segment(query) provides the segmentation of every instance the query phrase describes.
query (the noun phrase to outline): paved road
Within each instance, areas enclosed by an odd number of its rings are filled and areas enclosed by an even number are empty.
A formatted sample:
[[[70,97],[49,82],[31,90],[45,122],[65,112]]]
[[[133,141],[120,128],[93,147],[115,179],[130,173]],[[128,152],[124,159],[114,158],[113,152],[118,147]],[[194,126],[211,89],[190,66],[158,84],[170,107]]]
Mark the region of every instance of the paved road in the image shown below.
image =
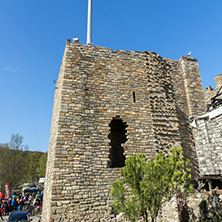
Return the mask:
[[[38,222],[39,221],[39,217],[37,216],[31,216],[30,219],[33,219],[32,222]],[[3,216],[4,221],[6,222],[8,218],[8,216]],[[2,221],[1,219],[0,222]]]

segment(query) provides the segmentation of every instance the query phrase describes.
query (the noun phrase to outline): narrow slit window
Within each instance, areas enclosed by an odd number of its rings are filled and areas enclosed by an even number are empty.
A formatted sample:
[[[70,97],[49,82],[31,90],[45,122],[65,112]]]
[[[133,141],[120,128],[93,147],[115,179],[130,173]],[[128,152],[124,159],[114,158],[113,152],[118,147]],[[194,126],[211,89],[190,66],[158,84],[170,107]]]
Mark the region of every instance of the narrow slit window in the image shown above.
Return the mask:
[[[135,92],[133,92],[133,102],[136,102],[136,99]]]

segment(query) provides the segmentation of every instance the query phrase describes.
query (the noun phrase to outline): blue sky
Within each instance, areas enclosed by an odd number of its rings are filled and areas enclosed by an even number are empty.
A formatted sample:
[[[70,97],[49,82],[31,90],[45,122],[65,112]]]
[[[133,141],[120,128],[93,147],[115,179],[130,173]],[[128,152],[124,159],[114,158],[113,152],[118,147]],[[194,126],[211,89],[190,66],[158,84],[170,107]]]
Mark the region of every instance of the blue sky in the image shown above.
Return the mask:
[[[57,80],[65,45],[67,39],[78,37],[82,44],[86,44],[87,10],[88,0],[0,0],[0,99],[1,103],[0,114],[0,143],[5,143],[9,141],[12,134],[20,133],[24,138],[24,144],[28,145],[30,150],[47,151],[49,141],[55,86],[52,80]],[[114,49],[145,51],[154,51],[165,57],[177,60],[190,51],[192,57],[198,58],[204,90],[208,85],[215,87],[213,79],[215,75],[222,73],[222,0],[188,0],[184,1],[172,0],[111,0],[93,0],[93,45],[103,46]]]

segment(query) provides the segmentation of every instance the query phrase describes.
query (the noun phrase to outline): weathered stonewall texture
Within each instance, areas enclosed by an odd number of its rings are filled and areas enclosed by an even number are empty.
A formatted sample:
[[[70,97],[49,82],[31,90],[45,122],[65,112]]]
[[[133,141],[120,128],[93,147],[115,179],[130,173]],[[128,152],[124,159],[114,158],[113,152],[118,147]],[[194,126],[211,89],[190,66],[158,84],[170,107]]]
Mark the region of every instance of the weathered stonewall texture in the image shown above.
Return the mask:
[[[214,179],[218,178],[222,178],[222,109],[221,105],[212,111],[212,108],[208,112],[202,116],[197,117],[195,121],[196,122],[196,126],[193,131],[195,140],[195,145],[199,164],[200,176],[203,178],[210,178]],[[212,96],[215,96],[222,85],[222,75],[220,74],[214,78],[216,87],[216,89],[212,89],[209,85],[204,92],[205,96],[205,100],[207,104],[210,104]],[[218,97],[222,99],[222,96]],[[207,107],[204,108],[207,110]]]
[[[187,198],[187,204],[189,208],[189,222],[197,222],[202,220],[201,216],[199,204],[201,203],[202,199],[207,199],[208,197],[209,196],[205,193],[190,193],[188,197]],[[162,208],[159,216],[157,221],[160,222],[177,222],[181,221],[179,219],[177,204],[176,198],[175,196],[170,200],[172,201],[167,202]]]
[[[188,123],[188,119],[202,114],[204,103],[204,97],[197,60],[189,57],[183,57],[178,61],[163,58],[154,52],[144,52],[113,50],[102,47],[98,47],[73,43],[68,39],[65,50],[55,94],[46,178],[43,212],[43,221],[111,221],[112,215],[109,208],[111,183],[119,177],[119,168],[124,165],[124,161],[128,156],[141,153],[145,153],[148,157],[153,158],[159,151],[168,152],[172,146],[182,146],[186,157],[191,159],[193,175],[198,175],[197,161],[192,134]]]
[[[201,117],[196,120],[196,124],[197,126],[194,130],[195,141],[196,145],[196,150],[198,158],[199,163],[200,175],[203,176],[221,176],[222,179],[222,107],[220,107],[215,110],[221,110],[220,115],[214,118],[209,118],[209,116]],[[210,116],[213,111],[212,111],[208,113]]]
[[[211,213],[210,211],[209,216],[212,216],[212,211],[216,212],[219,209],[221,209],[222,203],[221,204],[222,194],[222,190],[211,190],[211,191],[199,193],[200,192],[190,193],[187,198],[187,203],[189,211],[189,222],[201,222],[206,221],[206,219],[204,214],[203,207],[201,210],[201,203],[203,199],[207,201],[208,203],[208,209],[212,208],[211,209]],[[174,196],[171,200],[171,201],[166,203],[161,210],[161,211],[157,220],[159,222],[177,222],[181,221],[179,219],[177,205],[176,197]],[[211,206],[217,206],[217,210],[216,209],[216,208]],[[214,218],[216,220],[211,220],[214,221],[218,221]]]

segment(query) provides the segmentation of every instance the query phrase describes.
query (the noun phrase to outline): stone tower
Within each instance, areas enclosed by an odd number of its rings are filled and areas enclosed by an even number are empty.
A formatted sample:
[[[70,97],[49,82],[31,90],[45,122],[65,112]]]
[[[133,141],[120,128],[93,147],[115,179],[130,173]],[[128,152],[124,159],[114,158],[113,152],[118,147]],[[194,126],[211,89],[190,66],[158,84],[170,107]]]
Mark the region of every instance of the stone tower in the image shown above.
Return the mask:
[[[44,196],[43,221],[110,221],[113,216],[110,211],[109,203],[111,199],[109,195],[111,183],[119,177],[119,170],[124,164],[125,159],[131,155],[143,153],[152,158],[159,152],[168,152],[172,146],[183,146],[184,156],[191,160],[193,176],[198,175],[196,154],[194,150],[193,136],[188,123],[189,118],[202,114],[204,105],[204,97],[197,59],[189,57],[182,57],[177,61],[164,58],[153,52],[144,52],[113,50],[101,47],[76,43],[68,40],[66,46],[59,76],[56,88],[53,112]]]

